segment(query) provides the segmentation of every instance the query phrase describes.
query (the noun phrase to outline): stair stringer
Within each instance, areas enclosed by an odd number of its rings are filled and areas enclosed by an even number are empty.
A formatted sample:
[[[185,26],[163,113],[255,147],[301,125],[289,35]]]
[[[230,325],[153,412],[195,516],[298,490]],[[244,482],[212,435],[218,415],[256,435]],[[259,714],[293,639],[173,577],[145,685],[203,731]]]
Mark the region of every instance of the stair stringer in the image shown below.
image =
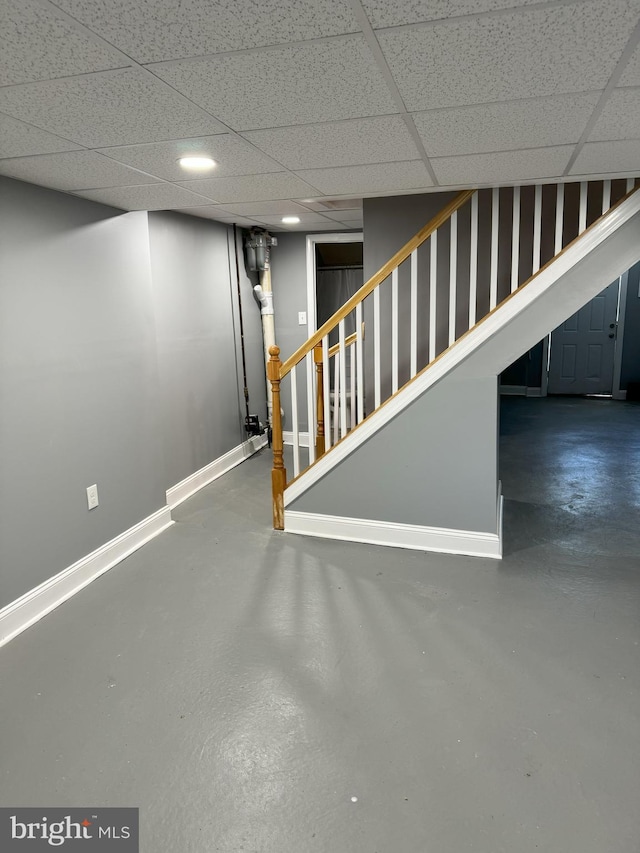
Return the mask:
[[[447,390],[468,395],[477,382],[483,384],[485,397],[497,407],[497,375],[516,359],[640,259],[640,192],[635,193],[611,210],[416,377],[291,484],[285,491],[285,530],[323,536],[497,557],[501,556],[501,504],[497,474],[485,474],[483,483],[476,478],[471,488],[483,490],[484,503],[490,502],[494,508],[493,520],[474,530],[441,523],[404,524],[394,509],[394,495],[401,494],[407,471],[423,464],[425,478],[430,472],[429,454],[438,455],[438,449],[426,448],[418,441],[407,447],[408,436],[420,436],[420,424],[414,416],[428,417],[423,403],[411,408],[431,391],[434,404]],[[404,437],[405,448],[394,449],[397,459],[378,464],[381,476],[378,488],[390,494],[387,512],[377,507],[376,518],[364,517],[357,511],[363,488],[358,477],[358,460],[369,469],[388,454],[391,444],[383,439],[389,424],[413,419],[413,429],[402,423],[395,433]],[[494,429],[487,428],[482,447],[476,447],[474,453],[497,459],[497,419]],[[336,493],[341,495],[340,505],[350,507],[349,515],[333,513]],[[460,436],[466,452],[475,438],[472,432]],[[467,453],[467,459],[451,459],[451,466],[467,464],[473,457]],[[447,421],[441,398],[435,411]],[[378,456],[373,456],[368,443],[378,446]],[[434,482],[435,490],[449,485]],[[347,462],[340,474],[331,474]]]

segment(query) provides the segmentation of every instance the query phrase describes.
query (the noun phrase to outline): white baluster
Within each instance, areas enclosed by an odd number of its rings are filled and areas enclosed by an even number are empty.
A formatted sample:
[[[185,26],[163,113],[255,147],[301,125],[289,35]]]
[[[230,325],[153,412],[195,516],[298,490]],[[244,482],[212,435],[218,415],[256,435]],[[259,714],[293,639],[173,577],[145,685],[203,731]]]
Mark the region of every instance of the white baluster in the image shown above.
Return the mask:
[[[563,248],[563,236],[564,214],[564,184],[560,182],[557,186],[556,205],[555,239],[554,254],[558,254]]]
[[[306,355],[307,393],[308,431],[309,438],[308,445],[308,451],[309,465],[315,461],[315,413],[316,407],[315,384],[315,366],[314,365],[313,350]]]
[[[340,367],[340,437],[345,437],[347,430],[347,400],[346,365],[347,361],[346,357],[345,338],[345,320],[339,321],[339,345]]]
[[[298,476],[300,469],[300,454],[299,431],[298,403],[297,388],[296,365],[291,368],[291,396],[292,416],[293,438],[293,457],[294,477]],[[309,431],[311,441],[311,430]]]
[[[513,188],[513,209],[512,232],[511,274],[511,292],[513,292],[519,287],[519,267],[520,245],[520,218],[521,196],[521,189],[519,185]]]
[[[399,332],[398,327],[398,267],[392,271],[391,294],[392,308],[391,312],[392,354],[392,394],[398,390],[398,336]]]
[[[331,375],[331,367],[329,353],[328,334],[322,340],[323,378],[323,396],[324,418],[325,452],[331,447],[332,443],[331,414],[331,399],[330,395]]]
[[[417,373],[417,295],[418,269],[418,263],[417,248],[411,252],[410,264],[411,270],[410,309],[410,375],[412,379]]]
[[[449,333],[448,342],[450,346],[456,341],[456,318],[457,274],[457,240],[458,232],[457,211],[452,213],[450,220],[450,269],[449,292]]]
[[[339,440],[339,422],[340,400],[340,353],[338,352],[334,357],[334,384],[333,399],[334,403],[333,412],[333,441],[335,445]]]
[[[498,253],[499,221],[499,188],[493,188],[492,193],[491,235],[490,275],[490,310],[493,310],[497,304]]]
[[[476,322],[477,282],[478,256],[478,194],[476,191],[471,199],[471,221],[470,244],[470,283],[469,306],[469,328],[473,327]]]
[[[588,185],[586,181],[582,181],[580,185],[579,214],[579,222],[578,233],[581,234],[586,229],[587,215],[587,191]]]
[[[430,302],[429,313],[429,362],[433,361],[436,356],[436,308],[437,286],[437,229],[430,237],[430,291],[429,298]]]
[[[356,335],[357,333],[356,346],[357,378],[357,423],[360,423],[364,417],[364,381],[362,325],[362,303],[358,303],[356,307]]]
[[[540,269],[541,251],[541,233],[542,211],[542,186],[536,184],[534,194],[534,219],[533,242],[532,273],[533,275]]]
[[[374,309],[374,402],[376,410],[380,406],[381,400],[381,368],[380,345],[380,285],[373,291]]]
[[[603,214],[608,211],[611,205],[611,179],[603,180],[603,191],[602,212]]]
[[[629,193],[634,187],[635,178],[628,178],[626,182],[626,193]]]
[[[357,423],[356,418],[356,343],[350,345],[350,351],[349,355],[350,359],[350,395],[349,399],[350,419],[350,429],[354,429]]]

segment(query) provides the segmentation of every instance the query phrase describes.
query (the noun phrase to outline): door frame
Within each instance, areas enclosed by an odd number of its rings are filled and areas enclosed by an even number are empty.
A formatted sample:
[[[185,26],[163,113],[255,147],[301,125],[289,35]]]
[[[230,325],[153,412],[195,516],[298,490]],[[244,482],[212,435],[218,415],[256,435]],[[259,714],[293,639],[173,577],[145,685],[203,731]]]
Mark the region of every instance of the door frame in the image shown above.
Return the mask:
[[[628,283],[628,271],[625,271],[618,279],[619,286],[618,291],[617,324],[614,354],[612,385],[612,399],[619,400],[626,400],[626,391],[621,391],[620,387],[623,345],[626,311],[626,306]],[[550,332],[543,341],[543,367],[541,396],[548,396],[548,382],[550,361],[551,357],[552,333]]]
[[[317,329],[316,275],[316,243],[348,243],[363,242],[363,232],[332,232],[330,233],[317,233],[307,235],[306,240],[307,295],[307,323],[308,339],[312,336]]]
[[[624,335],[626,315],[626,308],[628,285],[628,271],[625,271],[620,277],[617,325],[614,355],[614,366],[613,377],[612,398],[618,400],[626,400],[626,391],[620,390],[621,373]]]

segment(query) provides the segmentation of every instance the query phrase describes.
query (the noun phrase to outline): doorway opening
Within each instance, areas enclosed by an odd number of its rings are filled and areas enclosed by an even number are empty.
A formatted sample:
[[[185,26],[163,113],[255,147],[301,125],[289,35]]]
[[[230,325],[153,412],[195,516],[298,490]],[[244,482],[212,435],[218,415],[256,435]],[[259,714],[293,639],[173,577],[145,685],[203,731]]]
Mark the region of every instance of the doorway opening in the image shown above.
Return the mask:
[[[559,395],[596,396],[613,397],[619,389],[628,273],[608,286],[551,333],[547,361],[547,394]]]
[[[308,333],[309,337],[359,290],[364,282],[363,271],[363,234],[359,232],[307,236]],[[345,383],[344,396],[347,422],[355,427],[355,368],[353,363],[354,351],[352,347],[349,355],[345,355],[344,370],[340,370],[340,353],[331,358],[332,364],[327,367],[329,371],[329,398],[328,427],[333,433],[332,443],[338,440],[340,432],[339,421],[339,406],[335,404],[341,397],[339,384],[341,375]],[[345,336],[351,336],[355,331],[355,316],[352,312],[344,321]],[[337,327],[328,335],[329,348],[338,343],[339,331]]]

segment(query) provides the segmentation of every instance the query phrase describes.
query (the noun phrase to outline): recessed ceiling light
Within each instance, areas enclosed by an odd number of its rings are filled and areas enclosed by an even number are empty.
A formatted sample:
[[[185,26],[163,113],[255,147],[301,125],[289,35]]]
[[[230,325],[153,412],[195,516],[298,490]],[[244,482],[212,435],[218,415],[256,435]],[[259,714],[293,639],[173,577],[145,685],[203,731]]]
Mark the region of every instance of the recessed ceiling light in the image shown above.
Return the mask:
[[[191,171],[206,171],[214,167],[216,163],[212,158],[201,156],[187,156],[179,158],[178,163],[184,169]]]
[[[296,216],[286,216],[282,218],[282,223],[285,224],[296,224],[300,222],[300,217]]]

